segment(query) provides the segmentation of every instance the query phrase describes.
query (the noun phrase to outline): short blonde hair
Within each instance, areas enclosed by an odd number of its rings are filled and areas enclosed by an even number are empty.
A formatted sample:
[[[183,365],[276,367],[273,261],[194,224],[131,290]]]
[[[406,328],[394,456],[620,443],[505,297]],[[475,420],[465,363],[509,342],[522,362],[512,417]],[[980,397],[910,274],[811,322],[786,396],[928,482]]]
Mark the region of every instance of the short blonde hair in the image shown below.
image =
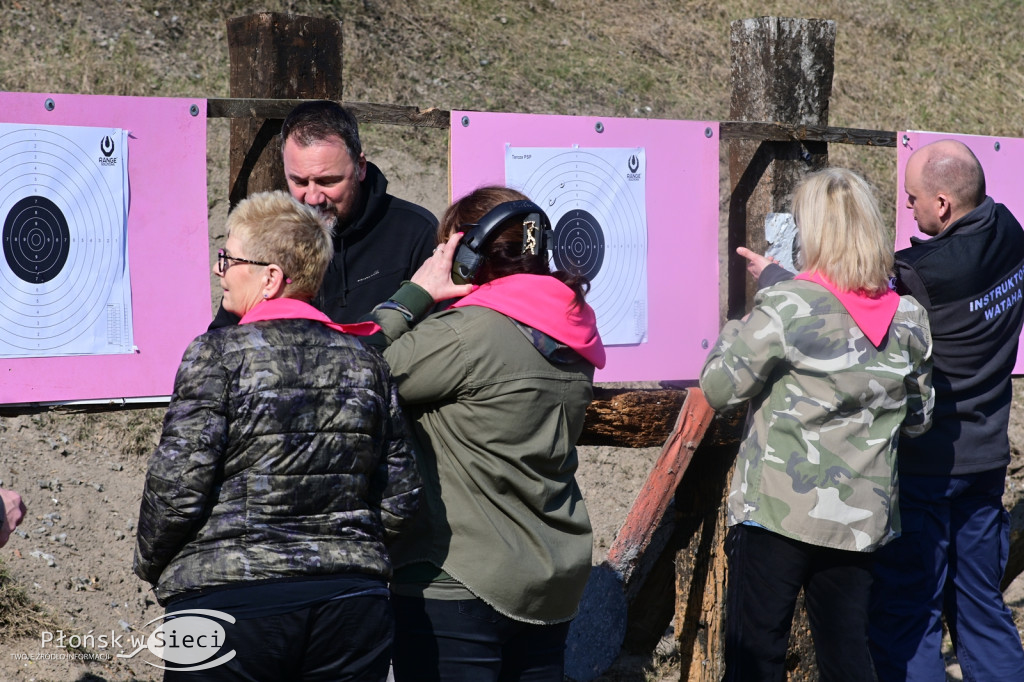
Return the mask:
[[[332,224],[317,209],[298,202],[284,191],[253,193],[240,202],[229,214],[226,224],[228,235],[237,238],[244,246],[247,259],[277,264],[291,281],[285,285],[284,297],[311,300],[319,290],[325,273],[333,254]]]
[[[842,168],[828,168],[808,175],[798,186],[793,197],[793,213],[799,232],[805,271],[818,271],[840,289],[878,295],[886,291],[893,268],[893,245],[885,228],[876,199],[866,181],[853,171]]]

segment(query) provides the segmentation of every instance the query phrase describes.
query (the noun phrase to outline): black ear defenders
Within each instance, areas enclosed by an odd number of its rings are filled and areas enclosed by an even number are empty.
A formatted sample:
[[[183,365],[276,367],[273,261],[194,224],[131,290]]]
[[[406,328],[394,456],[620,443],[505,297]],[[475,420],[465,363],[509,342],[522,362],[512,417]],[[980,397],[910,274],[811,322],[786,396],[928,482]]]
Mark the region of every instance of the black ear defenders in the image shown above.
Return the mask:
[[[453,262],[452,279],[456,284],[473,283],[484,261],[484,250],[499,235],[506,222],[515,219],[521,220],[523,225],[523,253],[544,254],[548,249],[551,233],[550,221],[542,209],[530,200],[518,200],[500,204],[489,211],[476,223],[460,226],[467,229],[459,243]]]

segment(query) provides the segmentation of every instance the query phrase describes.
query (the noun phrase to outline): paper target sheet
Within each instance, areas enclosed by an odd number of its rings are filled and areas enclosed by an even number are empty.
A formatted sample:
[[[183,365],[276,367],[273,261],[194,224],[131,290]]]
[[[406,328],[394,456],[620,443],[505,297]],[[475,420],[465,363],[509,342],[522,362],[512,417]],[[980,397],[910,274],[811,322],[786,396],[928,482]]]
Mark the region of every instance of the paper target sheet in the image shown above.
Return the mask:
[[[124,129],[71,126],[0,124],[0,217],[3,221],[3,256],[0,260],[0,357],[42,357],[133,353],[134,349],[130,283],[127,253],[128,175],[128,135]]]
[[[551,221],[554,232],[551,250],[553,268],[582,274],[592,285],[586,301],[594,308],[602,341],[608,346],[646,343],[648,327],[646,176],[646,153],[644,148],[563,148],[517,147],[506,145],[505,172],[507,184],[519,190],[544,209]]]

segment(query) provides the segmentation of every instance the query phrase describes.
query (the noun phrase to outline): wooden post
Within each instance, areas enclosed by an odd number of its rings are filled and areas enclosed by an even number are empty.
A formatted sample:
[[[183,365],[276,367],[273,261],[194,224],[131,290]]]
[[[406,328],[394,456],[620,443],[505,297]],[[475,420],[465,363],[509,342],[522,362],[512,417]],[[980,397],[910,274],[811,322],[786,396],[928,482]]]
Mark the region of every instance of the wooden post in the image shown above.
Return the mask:
[[[731,24],[732,79],[731,118],[738,121],[765,121],[785,124],[827,126],[834,62],[835,23],[831,21],[766,17],[736,21]],[[677,554],[676,625],[682,662],[680,679],[690,682],[717,682],[725,671],[723,621],[727,575],[723,542],[725,534],[725,510],[729,464],[735,457],[739,443],[738,438],[711,458],[721,468],[700,478],[704,486],[689,497],[693,505],[688,511],[696,532]],[[793,189],[806,172],[827,166],[827,144],[823,142],[766,142],[730,140],[729,161],[731,193],[727,232],[728,266],[726,315],[732,318],[743,314],[752,302],[757,283],[748,281],[744,260],[734,254],[740,244],[764,254],[766,247],[764,220],[769,212],[789,212]],[[795,668],[790,671],[790,680],[803,680],[814,674],[813,647],[800,617],[794,621],[790,657]]]
[[[764,17],[734,21],[731,25],[732,90],[730,116],[733,120],[778,122],[786,124],[827,126],[834,65],[835,25],[834,21]],[[727,314],[729,318],[743,315],[752,299],[757,286],[745,274],[745,260],[735,255],[735,247],[744,245],[761,254],[765,251],[764,219],[769,212],[788,212],[793,189],[807,171],[827,166],[827,144],[819,142],[776,142],[732,141],[728,150],[731,193],[728,223],[728,275]]]
[[[230,93],[233,98],[329,99],[341,101],[342,97],[342,24],[338,20],[274,13],[260,13],[227,20],[230,67]],[[229,199],[232,207],[252,192],[285,188],[278,137],[282,120],[247,117],[231,119]]]

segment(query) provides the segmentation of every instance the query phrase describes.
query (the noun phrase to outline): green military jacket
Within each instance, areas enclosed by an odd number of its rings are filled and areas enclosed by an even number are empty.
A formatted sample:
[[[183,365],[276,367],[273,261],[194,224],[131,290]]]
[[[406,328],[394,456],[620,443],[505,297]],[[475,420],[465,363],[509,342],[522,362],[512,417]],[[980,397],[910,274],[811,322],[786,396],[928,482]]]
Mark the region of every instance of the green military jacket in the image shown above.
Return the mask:
[[[900,432],[913,437],[929,429],[934,401],[930,382],[932,342],[926,312],[914,298],[904,295],[880,349],[873,346],[835,296],[814,282],[793,280],[758,291],[752,312],[741,320],[727,322],[701,373],[700,384],[710,404],[718,409],[751,401],[728,500],[729,524],[751,523],[806,543],[845,550],[870,551],[900,533],[895,460]]]
[[[590,520],[574,475],[578,464],[576,445],[592,395],[593,366],[580,358],[566,364],[550,362],[510,318],[487,308],[470,306],[439,312],[412,326],[433,303],[417,286],[406,284],[392,300],[402,300],[409,318],[396,308],[378,307],[371,316],[382,326],[387,346],[383,353],[394,375],[405,414],[414,420],[418,462],[424,485],[419,512],[391,549],[395,568],[425,561],[440,568],[498,611],[517,620],[536,623],[562,622],[574,617],[591,567],[592,537]]]

